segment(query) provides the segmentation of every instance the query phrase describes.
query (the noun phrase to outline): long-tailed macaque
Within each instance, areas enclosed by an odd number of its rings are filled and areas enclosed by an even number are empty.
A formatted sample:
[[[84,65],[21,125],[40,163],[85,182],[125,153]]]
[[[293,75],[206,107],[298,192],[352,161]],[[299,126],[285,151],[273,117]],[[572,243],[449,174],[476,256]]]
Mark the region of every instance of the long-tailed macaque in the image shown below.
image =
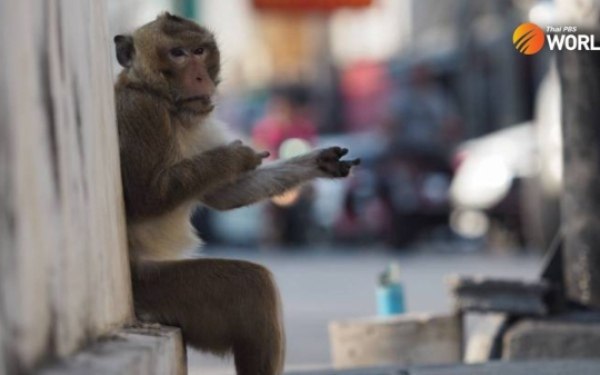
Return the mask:
[[[221,124],[211,118],[215,89],[219,82],[220,56],[213,34],[191,21],[166,13],[128,35],[118,35],[114,39],[118,61],[123,67],[115,86],[123,185],[125,198],[135,310],[139,320],[179,326],[188,345],[220,354],[233,351],[237,373],[244,375],[279,375],[283,368],[285,341],[278,292],[270,272],[262,266],[244,261],[212,259],[180,259],[183,252],[197,248],[200,242],[190,224],[190,213],[198,203],[220,210],[241,207],[278,194],[316,177],[346,177],[358,160],[339,160],[348,150],[336,147],[313,151],[305,155],[259,167],[268,153],[256,151],[239,141],[232,141]]]

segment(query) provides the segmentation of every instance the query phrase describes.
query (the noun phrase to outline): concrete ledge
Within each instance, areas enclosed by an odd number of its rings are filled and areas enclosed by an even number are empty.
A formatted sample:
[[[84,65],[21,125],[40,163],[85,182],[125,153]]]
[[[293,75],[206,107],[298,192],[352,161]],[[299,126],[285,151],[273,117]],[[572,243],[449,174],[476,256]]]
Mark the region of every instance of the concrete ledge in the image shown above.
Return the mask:
[[[44,367],[38,373],[44,375],[73,375],[77,374],[96,375],[128,375],[132,374],[149,375],[183,375],[187,374],[186,363],[186,354],[179,328],[154,326],[148,327],[126,328],[109,337],[100,340],[71,357]]]
[[[424,366],[403,368],[401,367],[387,367],[354,369],[352,370],[327,370],[303,372],[289,372],[285,375],[572,375],[595,375],[600,374],[600,361],[586,360],[545,360],[543,361],[511,362],[498,361],[475,365]]]
[[[558,361],[505,362],[499,361],[475,365],[464,365],[415,368],[409,370],[408,375],[572,375],[596,375],[600,373],[600,361]]]
[[[392,364],[405,365],[451,363],[461,361],[461,322],[459,317],[454,315],[405,314],[387,318],[367,318],[330,322],[329,329],[334,367],[339,368],[362,366],[372,366]]]
[[[545,319],[543,320],[525,320],[521,321],[508,330],[504,338],[502,358],[512,360],[546,359],[555,358],[600,358],[600,321],[578,321],[562,319]]]
[[[447,280],[455,299],[456,308],[462,311],[483,312],[493,312],[508,313],[512,315],[547,315],[547,308],[543,299],[549,290],[549,285],[543,281],[526,281],[498,279],[483,277],[452,276]]]

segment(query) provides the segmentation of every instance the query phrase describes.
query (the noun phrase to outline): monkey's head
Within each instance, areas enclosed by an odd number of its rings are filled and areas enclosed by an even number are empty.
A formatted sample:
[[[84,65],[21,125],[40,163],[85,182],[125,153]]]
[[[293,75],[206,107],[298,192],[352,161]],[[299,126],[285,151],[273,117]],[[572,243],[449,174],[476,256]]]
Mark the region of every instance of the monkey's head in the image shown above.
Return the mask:
[[[118,35],[114,37],[118,62],[124,69],[123,73],[130,82],[142,85],[170,101],[180,110],[197,115],[205,115],[211,112],[214,107],[212,99],[219,81],[220,61],[220,53],[212,33],[193,22],[164,12],[155,20],[139,28],[131,35]]]

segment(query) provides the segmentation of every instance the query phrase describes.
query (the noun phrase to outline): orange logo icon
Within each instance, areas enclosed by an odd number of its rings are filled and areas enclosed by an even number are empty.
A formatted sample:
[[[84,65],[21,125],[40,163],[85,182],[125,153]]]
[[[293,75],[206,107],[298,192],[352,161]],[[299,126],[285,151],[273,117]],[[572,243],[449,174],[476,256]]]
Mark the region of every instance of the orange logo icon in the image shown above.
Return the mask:
[[[523,23],[516,28],[513,34],[513,43],[516,49],[523,54],[528,55],[534,54],[540,51],[544,45],[545,41],[545,35],[543,30],[538,26],[532,23]]]

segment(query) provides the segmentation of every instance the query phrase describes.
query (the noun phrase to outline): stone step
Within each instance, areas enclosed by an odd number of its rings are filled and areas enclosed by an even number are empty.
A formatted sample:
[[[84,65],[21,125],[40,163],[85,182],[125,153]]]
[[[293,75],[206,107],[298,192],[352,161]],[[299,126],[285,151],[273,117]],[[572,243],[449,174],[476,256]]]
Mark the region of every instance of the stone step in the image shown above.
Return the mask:
[[[113,335],[105,338],[80,351],[72,357],[48,365],[36,372],[37,375],[128,375],[132,374],[155,375],[183,375],[187,373],[185,366],[185,351],[179,328],[154,326],[142,328],[125,328],[120,330]]]

